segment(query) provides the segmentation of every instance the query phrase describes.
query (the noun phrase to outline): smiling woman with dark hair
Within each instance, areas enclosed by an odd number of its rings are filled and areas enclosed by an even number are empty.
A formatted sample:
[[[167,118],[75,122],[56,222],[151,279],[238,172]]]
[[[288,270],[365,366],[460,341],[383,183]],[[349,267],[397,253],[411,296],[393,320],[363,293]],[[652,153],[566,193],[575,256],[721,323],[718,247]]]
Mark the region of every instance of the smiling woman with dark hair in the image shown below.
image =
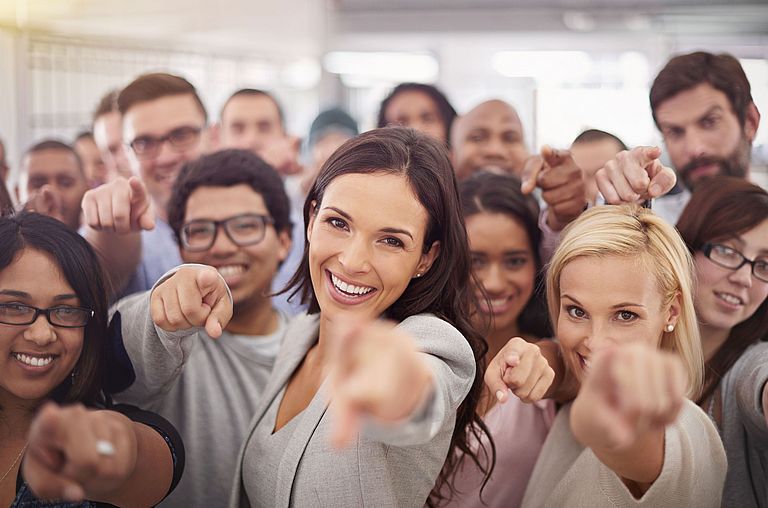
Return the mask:
[[[149,506],[160,502],[179,479],[183,465],[183,447],[174,429],[165,421],[155,415],[127,406],[113,406],[103,392],[104,371],[107,354],[107,297],[97,257],[84,239],[57,220],[27,212],[0,219],[0,333],[0,461],[0,506],[49,506],[43,499],[66,499],[69,506],[138,505]],[[50,506],[62,506],[60,501],[51,501]]]
[[[481,435],[484,428],[475,411],[482,384],[480,376],[486,344],[469,319],[475,294],[470,279],[470,257],[455,179],[446,149],[437,141],[411,129],[389,128],[372,130],[344,143],[327,161],[309,193],[304,208],[307,239],[302,262],[291,283],[310,311],[292,321],[242,452],[231,506],[420,506],[439,502],[439,488],[451,481],[456,448],[475,456],[479,455],[468,447],[468,434]],[[381,317],[396,322],[396,327],[370,322]],[[345,450],[333,450],[330,441],[349,444]]]

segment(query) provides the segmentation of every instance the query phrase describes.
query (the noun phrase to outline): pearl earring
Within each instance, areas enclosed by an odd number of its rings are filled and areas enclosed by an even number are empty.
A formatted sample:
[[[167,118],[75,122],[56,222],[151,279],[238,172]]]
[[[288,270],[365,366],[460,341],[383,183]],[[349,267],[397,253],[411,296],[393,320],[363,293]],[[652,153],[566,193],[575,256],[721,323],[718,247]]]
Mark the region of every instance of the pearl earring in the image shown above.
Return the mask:
[[[667,324],[665,328],[666,333],[667,332],[671,332],[674,331],[675,326],[672,324]]]
[[[422,276],[422,273],[416,273],[415,277],[419,278],[420,277]]]

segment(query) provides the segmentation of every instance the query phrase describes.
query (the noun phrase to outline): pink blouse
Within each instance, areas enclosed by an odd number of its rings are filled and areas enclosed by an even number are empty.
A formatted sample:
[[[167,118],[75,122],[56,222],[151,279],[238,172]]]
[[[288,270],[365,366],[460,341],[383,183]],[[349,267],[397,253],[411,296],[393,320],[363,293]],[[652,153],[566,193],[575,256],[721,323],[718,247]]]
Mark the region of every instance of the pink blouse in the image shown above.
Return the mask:
[[[531,404],[525,404],[512,394],[505,404],[496,404],[486,415],[484,420],[493,438],[496,448],[496,466],[480,497],[480,489],[483,477],[476,465],[470,460],[465,460],[457,472],[453,483],[457,490],[452,501],[446,506],[467,508],[508,507],[519,507],[538,456],[554,420],[555,414],[555,403],[550,400],[544,400]]]

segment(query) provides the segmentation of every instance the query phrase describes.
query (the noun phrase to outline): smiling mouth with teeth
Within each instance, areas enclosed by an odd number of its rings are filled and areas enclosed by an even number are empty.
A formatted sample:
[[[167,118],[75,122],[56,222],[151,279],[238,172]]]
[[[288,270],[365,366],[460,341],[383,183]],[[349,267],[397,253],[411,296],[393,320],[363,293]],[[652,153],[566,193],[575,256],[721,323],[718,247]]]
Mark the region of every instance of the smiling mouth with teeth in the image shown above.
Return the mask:
[[[737,296],[726,293],[719,292],[715,292],[716,297],[731,305],[743,305],[743,300]]]
[[[13,357],[20,362],[26,365],[34,367],[44,367],[48,365],[56,358],[52,355],[38,356],[34,356],[21,353],[12,353]]]
[[[364,286],[358,286],[346,283],[337,277],[332,273],[330,273],[331,280],[335,288],[339,291],[348,296],[353,297],[358,297],[366,295],[375,290],[375,288]]]

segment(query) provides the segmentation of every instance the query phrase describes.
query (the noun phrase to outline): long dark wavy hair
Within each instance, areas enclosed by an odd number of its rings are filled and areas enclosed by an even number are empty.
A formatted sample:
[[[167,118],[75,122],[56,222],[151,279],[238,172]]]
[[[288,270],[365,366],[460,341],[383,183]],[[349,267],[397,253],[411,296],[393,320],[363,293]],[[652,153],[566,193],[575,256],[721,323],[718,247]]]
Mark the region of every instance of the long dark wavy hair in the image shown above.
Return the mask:
[[[0,219],[0,272],[9,266],[26,249],[36,250],[52,258],[79,299],[81,306],[93,310],[94,315],[85,326],[82,351],[74,369],[74,376],[69,376],[51,392],[50,398],[60,403],[82,402],[88,406],[103,402],[101,392],[106,351],[105,340],[107,333],[107,295],[100,264],[96,255],[85,239],[56,219],[30,212],[23,212]]]
[[[466,231],[461,211],[455,175],[445,146],[428,136],[408,128],[391,127],[369,131],[347,141],[325,163],[308,194],[303,210],[305,230],[311,216],[321,205],[325,191],[334,179],[346,174],[392,174],[404,176],[430,217],[422,250],[425,254],[435,242],[440,242],[440,253],[423,277],[412,279],[403,293],[385,312],[384,317],[399,322],[410,316],[422,313],[432,313],[451,324],[461,332],[473,350],[477,367],[471,390],[459,407],[448,456],[427,504],[434,507],[453,496],[452,479],[458,462],[464,455],[472,457],[487,477],[493,468],[494,453],[482,453],[487,460],[480,460],[481,450],[474,450],[471,441],[481,442],[484,433],[491,444],[490,434],[475,410],[482,394],[487,344],[472,322],[471,313],[475,306],[474,282],[471,276],[471,261]],[[288,285],[293,291],[291,296],[300,295],[302,303],[307,304],[309,313],[318,313],[320,309],[313,288],[309,266],[309,243],[306,243],[300,266]],[[440,490],[446,487],[449,492],[447,496]]]
[[[534,293],[524,307],[518,319],[520,332],[540,338],[551,337],[553,333],[549,321],[546,304],[544,274],[540,252],[541,232],[538,226],[539,206],[534,196],[522,194],[520,179],[514,175],[479,172],[460,183],[460,195],[462,208],[465,219],[480,213],[499,213],[519,221],[527,233],[534,259],[535,266]]]
[[[721,176],[707,180],[706,185],[698,185],[677,223],[677,228],[692,254],[700,251],[705,243],[728,239],[752,229],[768,219],[768,192],[740,177]],[[704,385],[697,403],[702,404],[710,398],[725,375],[749,346],[758,341],[768,341],[768,297],[750,317],[732,328],[725,342],[705,364]]]

